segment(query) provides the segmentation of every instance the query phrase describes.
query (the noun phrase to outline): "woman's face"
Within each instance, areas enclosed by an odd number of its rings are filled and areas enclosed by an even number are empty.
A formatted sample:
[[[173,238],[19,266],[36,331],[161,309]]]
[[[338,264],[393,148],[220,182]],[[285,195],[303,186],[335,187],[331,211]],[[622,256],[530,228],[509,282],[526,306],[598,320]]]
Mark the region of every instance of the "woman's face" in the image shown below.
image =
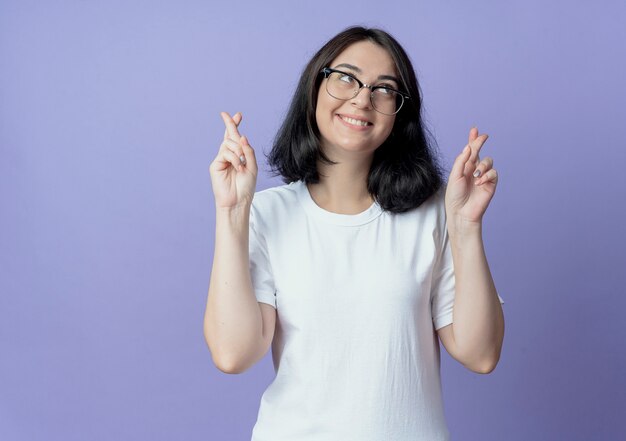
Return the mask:
[[[363,87],[354,98],[346,100],[340,100],[328,95],[326,88],[327,79],[323,79],[319,89],[316,111],[316,121],[321,135],[323,151],[332,157],[340,157],[347,152],[360,152],[372,154],[388,137],[394,125],[395,115],[385,115],[373,109],[370,99],[371,90]],[[366,40],[351,44],[331,62],[328,67],[340,70],[354,76],[364,83],[370,85],[387,84],[398,90],[400,85],[395,81],[387,79],[382,80],[378,78],[384,76],[398,77],[393,60],[385,48]],[[366,121],[367,125],[355,125],[353,119]]]

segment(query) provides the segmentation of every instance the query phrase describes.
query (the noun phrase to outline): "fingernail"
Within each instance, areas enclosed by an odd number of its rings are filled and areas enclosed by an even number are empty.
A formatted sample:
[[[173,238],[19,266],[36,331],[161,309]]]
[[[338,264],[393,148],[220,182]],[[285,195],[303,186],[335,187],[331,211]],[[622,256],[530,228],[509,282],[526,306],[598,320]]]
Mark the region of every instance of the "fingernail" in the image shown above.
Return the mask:
[[[242,164],[245,164],[246,163],[245,158],[244,154],[243,156],[242,154],[239,158]]]
[[[480,176],[481,173],[479,169],[477,169],[473,174],[474,177],[476,177]]]

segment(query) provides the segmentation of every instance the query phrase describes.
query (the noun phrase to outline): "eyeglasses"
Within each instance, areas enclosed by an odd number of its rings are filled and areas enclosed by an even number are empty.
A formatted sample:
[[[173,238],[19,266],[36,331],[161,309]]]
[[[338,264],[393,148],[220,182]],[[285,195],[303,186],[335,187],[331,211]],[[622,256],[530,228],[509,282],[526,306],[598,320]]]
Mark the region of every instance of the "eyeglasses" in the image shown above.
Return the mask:
[[[403,104],[405,99],[410,99],[409,95],[384,85],[374,86],[365,84],[352,75],[332,68],[326,67],[321,70],[327,80],[326,85],[326,90],[328,94],[337,99],[344,100],[348,100],[358,95],[361,89],[365,87],[371,89],[370,100],[373,108],[380,113],[387,115],[393,115],[399,112]]]

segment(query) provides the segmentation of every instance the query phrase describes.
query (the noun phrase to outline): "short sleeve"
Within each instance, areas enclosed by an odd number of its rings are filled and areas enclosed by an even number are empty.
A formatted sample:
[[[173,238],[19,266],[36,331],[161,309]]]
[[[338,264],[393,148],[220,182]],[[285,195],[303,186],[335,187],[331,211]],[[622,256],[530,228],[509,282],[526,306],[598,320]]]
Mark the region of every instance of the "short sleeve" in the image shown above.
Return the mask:
[[[250,210],[249,233],[249,252],[250,272],[252,284],[256,298],[258,302],[266,303],[276,308],[275,286],[265,239],[258,231],[257,221],[254,206]]]
[[[433,275],[431,289],[431,303],[433,322],[436,330],[453,323],[453,310],[455,294],[455,276],[451,248],[446,224],[440,234],[443,238],[439,248],[439,254],[433,270]],[[501,304],[504,304],[504,300],[498,295]]]
[[[453,323],[453,309],[455,293],[455,276],[451,251],[446,224],[440,233],[443,237],[443,241],[439,244],[438,251],[438,255],[434,266],[431,289],[431,305],[433,322],[436,330]]]

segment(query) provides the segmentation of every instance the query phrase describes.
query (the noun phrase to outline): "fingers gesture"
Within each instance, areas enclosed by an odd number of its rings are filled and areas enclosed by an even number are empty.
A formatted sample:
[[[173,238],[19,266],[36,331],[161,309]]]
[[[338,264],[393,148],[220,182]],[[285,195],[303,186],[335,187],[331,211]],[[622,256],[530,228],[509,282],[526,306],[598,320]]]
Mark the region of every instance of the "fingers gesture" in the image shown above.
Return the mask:
[[[481,160],[479,154],[484,144],[488,138],[488,134],[479,135],[477,128],[472,128],[469,133],[468,143],[461,153],[457,156],[450,174],[446,191],[446,209],[449,216],[460,216],[467,222],[480,223],[485,212],[495,192],[498,180],[498,176],[491,157],[487,157]]]
[[[242,114],[238,112],[232,118],[227,112],[221,112],[221,116],[225,126],[224,136],[217,155],[209,167],[215,200],[217,207],[226,208],[232,208],[245,203],[251,203],[254,194],[258,170],[254,151],[246,137],[240,134],[239,127],[242,120]]]

